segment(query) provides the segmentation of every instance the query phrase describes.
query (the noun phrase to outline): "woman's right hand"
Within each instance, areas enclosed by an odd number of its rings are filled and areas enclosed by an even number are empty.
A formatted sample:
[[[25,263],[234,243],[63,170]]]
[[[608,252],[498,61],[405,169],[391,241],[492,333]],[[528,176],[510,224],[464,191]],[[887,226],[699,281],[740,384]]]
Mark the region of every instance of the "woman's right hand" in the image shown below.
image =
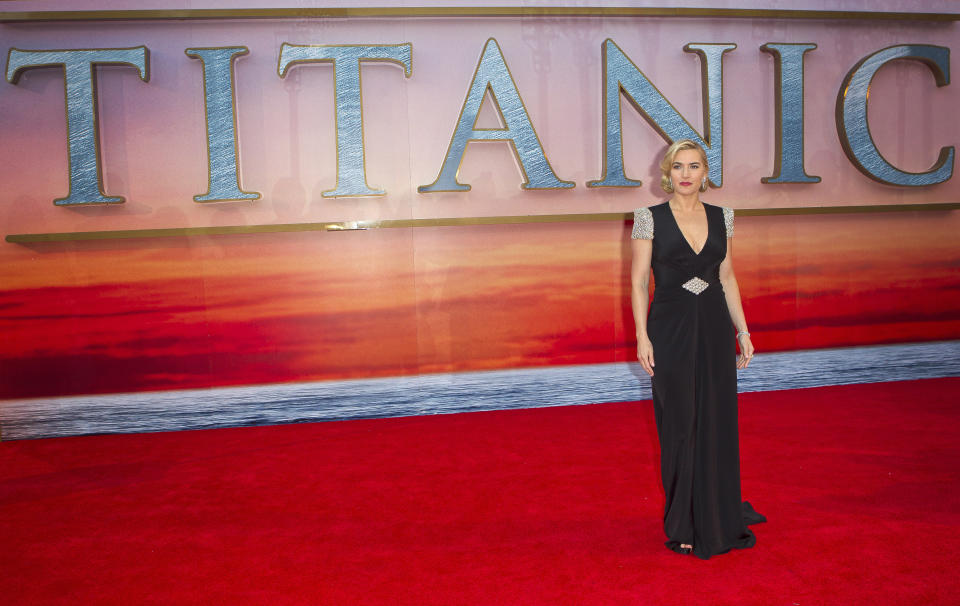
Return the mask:
[[[654,362],[653,347],[651,341],[646,337],[639,337],[638,340],[637,350],[638,360],[645,371],[652,377],[654,374]]]

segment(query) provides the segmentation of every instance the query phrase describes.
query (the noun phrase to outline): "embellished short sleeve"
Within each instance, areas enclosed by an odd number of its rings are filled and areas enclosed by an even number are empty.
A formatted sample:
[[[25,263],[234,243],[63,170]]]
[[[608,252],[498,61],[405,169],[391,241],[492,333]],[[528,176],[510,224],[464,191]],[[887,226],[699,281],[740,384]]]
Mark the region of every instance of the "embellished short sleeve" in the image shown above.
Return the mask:
[[[652,214],[648,207],[638,209],[634,211],[634,223],[632,233],[632,239],[640,239],[651,240],[654,236],[654,223]]]
[[[734,235],[734,210],[730,208],[726,207],[722,207],[727,238],[732,238]]]

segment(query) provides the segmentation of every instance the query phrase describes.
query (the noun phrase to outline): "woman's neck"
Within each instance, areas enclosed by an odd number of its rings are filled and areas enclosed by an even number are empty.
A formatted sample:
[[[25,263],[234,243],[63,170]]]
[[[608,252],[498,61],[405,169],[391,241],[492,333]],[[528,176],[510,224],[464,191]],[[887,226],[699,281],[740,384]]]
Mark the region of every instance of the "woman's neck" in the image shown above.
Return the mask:
[[[670,202],[671,209],[681,212],[691,212],[699,209],[702,205],[702,204],[697,193],[686,195],[675,193]]]

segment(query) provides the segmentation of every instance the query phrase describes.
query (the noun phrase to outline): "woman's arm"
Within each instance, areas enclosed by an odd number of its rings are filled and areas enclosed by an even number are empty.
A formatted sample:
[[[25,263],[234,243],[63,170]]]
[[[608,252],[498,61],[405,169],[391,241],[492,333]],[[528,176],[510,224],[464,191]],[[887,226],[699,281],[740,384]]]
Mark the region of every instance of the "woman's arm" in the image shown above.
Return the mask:
[[[649,302],[649,281],[652,252],[652,240],[646,239],[632,239],[631,290],[631,300],[636,329],[638,362],[651,377],[654,373],[654,364],[653,347],[647,333],[647,318]]]
[[[732,253],[732,238],[727,239],[727,253],[719,268],[719,275],[725,298],[731,319],[738,333],[737,341],[741,352],[737,362],[737,369],[746,368],[753,356],[754,350],[750,337],[742,305],[739,287],[733,270]]]

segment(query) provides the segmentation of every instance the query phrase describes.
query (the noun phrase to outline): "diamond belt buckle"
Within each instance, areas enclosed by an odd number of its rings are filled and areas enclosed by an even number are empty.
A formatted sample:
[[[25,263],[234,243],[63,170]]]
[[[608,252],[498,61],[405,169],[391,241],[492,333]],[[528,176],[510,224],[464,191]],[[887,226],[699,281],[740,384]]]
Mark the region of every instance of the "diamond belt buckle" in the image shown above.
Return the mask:
[[[682,288],[683,288],[696,295],[701,294],[710,284],[699,277],[695,277],[682,284]]]

